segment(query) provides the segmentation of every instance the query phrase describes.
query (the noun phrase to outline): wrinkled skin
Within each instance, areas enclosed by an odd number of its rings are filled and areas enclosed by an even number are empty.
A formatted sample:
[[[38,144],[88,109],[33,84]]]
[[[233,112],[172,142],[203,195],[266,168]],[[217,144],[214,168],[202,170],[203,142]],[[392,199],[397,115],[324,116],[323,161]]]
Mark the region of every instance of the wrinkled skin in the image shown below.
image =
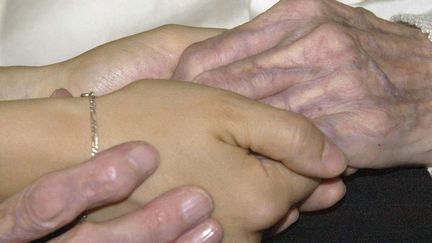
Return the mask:
[[[159,166],[157,151],[144,142],[132,142],[119,145],[102,152],[90,160],[73,167],[47,174],[37,180],[23,190],[0,203],[0,242],[4,243],[19,242],[27,242],[38,239],[73,221],[79,217],[84,209],[90,209],[124,200],[152,174]],[[221,241],[223,232],[218,222],[208,217],[214,208],[210,196],[200,188],[192,187],[181,187],[162,195],[148,204],[132,212],[119,217],[114,220],[98,223],[83,222],[60,236],[50,241],[51,243],[94,242],[118,242],[131,243],[140,242],[159,243],[165,240],[175,241],[176,243],[198,241],[202,240],[204,236],[209,242],[216,243]],[[181,206],[193,200],[198,203],[188,207],[198,216],[191,220],[187,221],[185,212]],[[157,227],[155,213],[164,212],[169,222],[161,227]],[[117,176],[113,177],[108,181],[89,172],[95,170],[103,174],[115,171]],[[94,190],[94,194],[83,194],[82,191]],[[71,200],[71,198],[79,198],[82,200]]]
[[[401,24],[396,24],[382,20],[362,8],[353,8],[331,0],[282,0],[267,12],[248,23],[210,39],[193,45],[184,52],[173,78],[181,80],[188,80],[233,91],[279,108],[301,113],[312,119],[346,154],[349,159],[349,166],[356,168],[378,168],[411,164],[431,164],[427,137],[429,120],[426,114],[430,111],[427,97],[431,97],[432,46],[424,34],[418,30]]]

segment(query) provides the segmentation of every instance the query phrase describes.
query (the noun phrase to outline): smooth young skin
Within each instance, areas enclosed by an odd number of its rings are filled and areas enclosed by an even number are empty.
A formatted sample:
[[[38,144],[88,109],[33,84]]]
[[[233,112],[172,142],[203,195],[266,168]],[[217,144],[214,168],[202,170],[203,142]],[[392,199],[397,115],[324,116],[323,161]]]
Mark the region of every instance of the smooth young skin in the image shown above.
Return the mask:
[[[331,0],[282,0],[271,9],[247,24],[226,32],[221,35],[193,45],[186,50],[174,75],[175,79],[186,80],[231,90],[273,106],[303,114],[309,118],[347,154],[351,168],[379,168],[406,165],[432,165],[430,145],[431,109],[432,45],[421,31],[401,24],[392,23],[378,18],[371,13],[361,8],[353,8]]]
[[[55,89],[66,88],[76,97],[83,93],[92,91],[99,95],[109,94],[134,81],[144,79],[169,79],[172,75],[180,57],[185,48],[194,43],[206,39],[222,32],[224,30],[216,29],[198,28],[173,25],[167,25],[148,31],[127,37],[105,44],[67,61],[51,65],[38,67],[0,67],[0,100],[26,99],[31,98],[49,97]]]
[[[260,240],[260,232],[283,219],[293,205],[305,199],[319,184],[318,180],[298,175],[292,171],[315,177],[332,178],[345,170],[344,156],[311,122],[299,115],[272,108],[225,91],[181,82],[159,80],[135,82],[120,91],[98,99],[98,125],[103,149],[122,142],[145,139],[160,152],[160,166],[157,172],[135,191],[127,201],[97,211],[90,217],[95,220],[105,220],[137,208],[163,193],[181,185],[197,185],[208,191],[213,197],[215,206],[214,217],[221,222],[225,233],[224,242],[256,242]],[[3,102],[0,107],[1,166],[0,195],[4,198],[23,188],[37,177],[51,171],[85,160],[90,146],[89,136],[88,99],[68,99],[45,99],[33,101]],[[93,175],[108,180],[117,175],[108,171],[95,171]],[[156,220],[162,225],[167,221],[162,211]],[[251,151],[263,155],[260,161]],[[8,161],[17,161],[13,165]],[[88,190],[85,194],[95,192]]]
[[[70,168],[50,173],[37,180],[24,190],[9,198],[0,204],[0,242],[5,243],[27,242],[38,239],[52,232],[79,217],[83,211],[124,200],[156,170],[159,163],[157,150],[142,142],[131,142],[116,146],[100,153],[88,161]],[[100,223],[90,223],[81,224],[50,242],[92,242],[96,243],[117,242],[131,243],[138,242],[158,243],[162,241],[171,239],[177,242],[202,242],[219,243],[222,238],[222,229],[214,219],[208,218],[212,211],[213,205],[209,195],[201,189],[194,187],[181,187],[160,196],[148,204],[128,214],[123,215],[116,219]],[[169,222],[161,227],[157,227],[155,214],[164,212]],[[102,177],[93,177],[95,171],[105,174],[115,172],[116,176],[108,180]],[[194,220],[185,220],[189,212],[197,215]],[[189,211],[183,211],[185,202],[188,206]],[[200,202],[191,206],[190,201]],[[81,193],[90,190],[94,192],[85,194]],[[71,202],[71,198],[78,199]]]

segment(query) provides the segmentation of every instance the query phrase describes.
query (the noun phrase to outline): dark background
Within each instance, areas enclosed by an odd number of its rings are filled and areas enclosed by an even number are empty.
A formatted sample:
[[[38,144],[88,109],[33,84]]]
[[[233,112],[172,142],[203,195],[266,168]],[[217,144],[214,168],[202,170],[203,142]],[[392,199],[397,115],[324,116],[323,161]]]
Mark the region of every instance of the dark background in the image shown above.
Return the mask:
[[[276,237],[264,240],[264,243],[301,242],[307,243],[324,242],[347,243],[355,242],[380,243],[394,243],[399,242],[414,243],[418,242],[432,243],[432,179],[424,168],[411,169],[397,169],[377,171],[373,170],[365,170],[345,179],[347,186],[347,194],[342,201],[330,209],[324,211],[300,215],[300,220],[286,231]],[[62,231],[48,237],[34,242],[45,242]]]
[[[398,169],[378,171],[365,170],[345,179],[347,186],[347,193],[345,199],[331,209],[320,212],[301,215],[299,222],[278,236],[264,241],[266,243],[295,242],[306,242],[310,243],[317,242],[378,242],[382,243],[391,242],[423,242],[432,243],[432,179],[424,167],[415,169]]]

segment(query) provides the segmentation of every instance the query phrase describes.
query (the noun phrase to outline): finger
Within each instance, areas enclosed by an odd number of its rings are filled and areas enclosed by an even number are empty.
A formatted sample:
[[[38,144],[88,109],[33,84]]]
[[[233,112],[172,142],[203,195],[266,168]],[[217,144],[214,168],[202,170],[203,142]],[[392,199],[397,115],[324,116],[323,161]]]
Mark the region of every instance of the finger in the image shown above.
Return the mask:
[[[197,226],[193,229],[186,233],[178,239],[177,238],[176,243],[187,243],[191,242],[198,243],[217,243],[222,242],[223,235],[223,231],[222,228],[218,222],[212,219],[209,219]]]
[[[281,163],[266,158],[262,158],[256,162],[260,163],[261,169],[265,170],[266,179],[269,182],[264,181],[261,185],[267,185],[259,194],[262,198],[262,200],[256,200],[252,208],[246,210],[245,218],[248,219],[258,218],[260,220],[248,220],[244,227],[248,230],[253,231],[260,231],[268,228],[268,226],[274,225],[285,220],[291,208],[300,203],[313,193],[313,192],[319,185],[320,181],[316,179],[312,179],[298,174],[289,169]]]
[[[94,223],[83,223],[53,242],[125,242],[132,243],[136,242],[157,243],[172,242],[184,233],[205,221],[211,214],[213,206],[210,196],[201,189],[193,187],[182,187],[169,192],[157,198],[144,207],[121,217],[107,222],[98,224]],[[221,234],[219,226],[214,225],[209,229],[215,231],[213,234]],[[208,232],[211,236],[212,233]]]
[[[228,133],[221,137],[224,142],[247,149],[271,159],[281,162],[290,169],[300,174],[313,177],[324,178],[334,178],[343,172],[346,167],[346,163],[344,155],[334,143],[327,139],[313,123],[305,117],[295,113],[287,112],[258,103],[250,101],[245,106],[240,107],[234,111],[226,109],[222,109],[224,114],[225,122]]]
[[[333,16],[329,16],[336,21],[343,21],[347,25],[353,28],[358,29],[364,30],[369,33],[372,28],[374,28],[387,35],[389,33],[401,36],[409,36],[411,37],[415,35],[414,31],[410,32],[406,25],[400,25],[382,18],[377,17],[374,13],[361,7],[354,8],[346,4],[342,3],[338,1],[323,1],[323,3],[329,7],[334,12]]]
[[[190,81],[198,74],[211,69],[225,65],[249,56],[253,55],[270,48],[275,45],[282,37],[283,32],[279,31],[275,31],[271,36],[273,37],[269,39],[269,28],[253,31],[249,31],[246,26],[241,26],[204,41],[196,43],[187,48],[182,55],[171,79]]]
[[[310,26],[303,28],[298,28],[301,23],[313,23],[310,20],[304,21],[310,16],[320,15],[318,9],[321,6],[315,6],[305,7],[304,1],[281,1],[275,5],[265,13],[257,17],[251,21],[243,25],[228,31],[220,35],[192,45],[185,50],[173,75],[172,79],[190,81],[197,75],[205,71],[212,69],[237,61],[249,56],[252,56],[276,46],[282,39],[286,39],[285,42],[290,42],[294,41],[302,36],[310,30]]]
[[[305,58],[304,45],[302,41],[291,46],[284,46],[272,49],[259,55],[250,57],[231,64],[204,72],[195,77],[194,82],[220,88],[244,95],[249,98],[257,100],[272,96],[281,92],[291,87],[296,84],[312,80],[317,80],[327,75],[324,70],[315,65],[311,65],[311,60]]]
[[[60,89],[56,89],[50,97],[72,97],[72,94],[66,89],[62,88]]]
[[[2,203],[0,209],[0,241],[28,241],[45,235],[72,221],[85,210],[104,204],[118,201],[126,197],[154,171],[157,165],[157,152],[149,146],[141,142],[135,142],[116,146],[106,151],[102,152],[94,158],[83,164],[64,170],[55,172],[42,177],[22,192]]]
[[[320,83],[336,72],[336,67],[353,61],[354,51],[350,45],[352,40],[340,30],[345,28],[334,24],[333,24],[323,24],[314,29],[304,37],[291,44],[283,43],[271,49],[254,56],[249,57],[222,67],[205,72],[195,77],[194,82],[205,84],[210,86],[217,87],[238,93],[253,99],[260,99],[268,98],[272,99],[279,94],[299,84],[307,83],[312,86],[316,83]],[[318,93],[324,93],[327,87],[316,85],[316,89],[320,89]],[[282,94],[282,98],[290,97]],[[331,36],[334,38],[327,38]]]
[[[341,179],[337,178],[333,179],[330,179],[322,181],[318,188],[304,201],[300,204],[300,211],[316,211],[329,208],[336,204],[338,202],[344,197],[346,190],[345,185]]]

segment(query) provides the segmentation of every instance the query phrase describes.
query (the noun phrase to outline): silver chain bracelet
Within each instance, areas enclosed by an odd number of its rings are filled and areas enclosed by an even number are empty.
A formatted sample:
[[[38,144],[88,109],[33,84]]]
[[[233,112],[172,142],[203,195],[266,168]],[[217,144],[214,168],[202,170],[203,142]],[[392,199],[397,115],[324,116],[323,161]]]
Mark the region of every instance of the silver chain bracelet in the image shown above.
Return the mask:
[[[93,92],[89,92],[91,93],[85,93],[80,96],[83,97],[88,97],[89,99],[90,116],[91,130],[91,142],[92,140],[91,149],[91,154],[90,152],[91,157],[93,157],[98,153],[99,147],[99,142],[97,126],[96,113],[96,97]]]
[[[91,150],[90,154],[92,158],[93,157],[98,153],[99,147],[99,142],[98,131],[96,115],[96,97],[93,92],[88,92],[90,93],[85,93],[80,96],[81,97],[88,97],[89,101],[90,114],[91,134]],[[87,212],[85,212],[78,218],[78,223],[82,223],[86,220],[88,216]]]

